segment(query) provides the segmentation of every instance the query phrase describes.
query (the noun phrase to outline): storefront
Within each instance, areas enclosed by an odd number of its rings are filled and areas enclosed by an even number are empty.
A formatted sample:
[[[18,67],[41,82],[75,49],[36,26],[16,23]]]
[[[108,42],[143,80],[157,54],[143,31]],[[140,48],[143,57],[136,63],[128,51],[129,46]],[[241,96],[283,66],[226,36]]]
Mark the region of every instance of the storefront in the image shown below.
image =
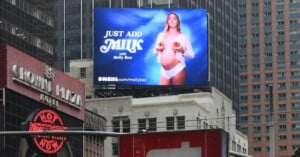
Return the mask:
[[[45,129],[50,130],[79,129],[83,129],[85,113],[85,107],[84,84],[78,80],[71,77],[55,69],[40,61],[35,59],[16,49],[8,45],[0,46],[0,127],[1,131],[37,131]],[[67,135],[63,136],[56,135],[40,136],[36,135],[26,136],[13,135],[15,136],[0,136],[0,151],[3,156],[34,157],[38,156],[69,157],[83,157],[83,137],[80,135],[71,136]]]

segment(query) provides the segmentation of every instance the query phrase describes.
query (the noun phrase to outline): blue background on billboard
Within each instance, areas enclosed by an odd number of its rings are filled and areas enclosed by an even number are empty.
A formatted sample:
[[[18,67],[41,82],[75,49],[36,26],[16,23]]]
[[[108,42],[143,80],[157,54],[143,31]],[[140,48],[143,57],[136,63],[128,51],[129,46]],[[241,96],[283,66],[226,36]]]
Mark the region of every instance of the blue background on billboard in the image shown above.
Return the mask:
[[[185,85],[191,85],[208,86],[208,48],[207,11],[203,9],[162,9],[120,8],[116,9],[108,8],[95,8],[94,15],[94,84],[105,84],[109,83],[113,84],[132,85],[158,85],[159,83],[161,65],[157,61],[157,55],[153,53],[156,39],[158,34],[164,30],[167,13],[174,12],[179,16],[181,23],[181,32],[187,35],[191,42],[195,56],[193,59],[185,58],[187,73]],[[112,37],[107,37],[115,40],[122,39],[130,40],[133,39],[142,39],[144,43],[141,43],[142,50],[138,50],[134,53],[124,50],[111,50],[106,53],[100,52],[100,47],[105,44],[105,38],[107,31],[123,31],[122,35],[118,32]],[[126,36],[128,32],[132,34],[133,31],[140,33],[141,36]],[[104,78],[113,80],[107,81],[98,81],[98,77]],[[112,78],[126,79],[128,80],[116,82]],[[131,59],[120,59],[120,57],[126,57]]]

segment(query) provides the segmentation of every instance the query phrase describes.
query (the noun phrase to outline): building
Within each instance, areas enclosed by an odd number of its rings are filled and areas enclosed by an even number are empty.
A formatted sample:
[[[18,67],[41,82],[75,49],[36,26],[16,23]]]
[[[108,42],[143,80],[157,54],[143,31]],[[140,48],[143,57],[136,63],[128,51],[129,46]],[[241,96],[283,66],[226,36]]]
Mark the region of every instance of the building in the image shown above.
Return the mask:
[[[2,45],[0,48],[0,69],[1,73],[0,78],[0,130],[5,132],[14,131],[34,131],[76,129],[83,130],[85,116],[85,107],[84,84],[78,80],[73,78],[30,56],[23,52],[8,45]],[[81,135],[68,136],[58,135],[45,135],[21,136],[17,133],[12,136],[1,136],[0,148],[1,156],[18,156],[22,157],[31,156],[51,156],[80,157],[84,156],[83,143],[83,139]],[[94,123],[94,128],[103,129],[103,123],[104,119],[99,116],[94,120],[90,119],[89,124],[93,121],[98,123]],[[86,127],[90,126],[87,122]]]
[[[221,92],[215,88],[212,88],[211,92],[206,92],[196,91],[192,93],[188,93],[175,95],[155,96],[151,97],[137,98],[130,96],[99,98],[91,97],[93,91],[88,89],[86,93],[89,98],[86,101],[86,108],[89,110],[97,110],[97,113],[105,117],[107,121],[107,126],[106,130],[110,132],[129,133],[160,132],[209,129],[223,129],[229,133],[229,151],[231,156],[248,156],[248,137],[239,131],[236,126],[236,113],[232,106],[232,101]],[[84,82],[87,88],[92,87],[93,81],[91,77],[93,74],[93,62],[90,60],[73,60],[70,65],[71,69],[69,74],[74,77],[79,79]],[[106,137],[104,144],[104,152],[105,156],[117,157],[119,153],[119,149],[118,138],[112,137]],[[86,68],[83,73],[82,68]]]
[[[249,137],[249,154],[259,157],[268,156],[272,153],[279,157],[292,156],[293,152],[299,147],[300,127],[299,123],[300,113],[300,100],[299,85],[300,81],[299,64],[300,49],[299,30],[299,14],[300,0],[294,0],[287,1],[283,0],[267,0],[263,1],[249,0],[239,0],[239,42],[240,64],[240,130]],[[274,137],[270,132],[274,128]],[[274,88],[269,92],[270,85]],[[273,121],[274,127],[269,123]]]
[[[160,132],[166,132],[190,130],[222,129],[229,133],[229,151],[231,156],[248,156],[248,141],[247,137],[236,129],[236,114],[232,107],[232,103],[230,99],[214,88],[213,87],[212,92],[204,92],[166,96],[139,98],[132,98],[131,96],[123,97],[100,98],[94,99],[87,99],[86,104],[86,109],[96,109],[102,115],[107,118],[107,131],[115,132],[128,133]],[[119,144],[118,138],[107,137],[105,141],[105,156],[110,156],[115,157],[119,155]]]
[[[85,135],[84,137],[83,135],[84,141],[84,148],[83,146],[84,152],[85,154],[82,156],[89,157],[104,157],[104,142],[105,136],[97,135],[98,136],[89,135]],[[92,111],[90,110],[86,110],[84,125],[84,130],[89,131],[106,131],[106,119],[98,114],[96,109]]]
[[[0,44],[8,44],[50,65],[53,65],[54,45],[53,47],[54,39],[54,1],[47,1],[47,3],[43,0],[0,0]]]
[[[122,0],[124,1],[104,0],[85,1],[77,0],[66,0],[57,3],[56,8],[57,11],[56,22],[59,27],[57,27],[55,48],[56,56],[56,64],[59,69],[66,72],[70,72],[70,60],[79,59],[91,59],[93,55],[93,8],[179,8],[203,8],[208,10],[209,14],[209,47],[210,87],[216,87],[233,101],[233,107],[238,110],[239,98],[239,70],[238,66],[239,62],[238,47],[238,18],[238,5],[237,0],[229,1],[177,0]],[[97,87],[94,96],[99,97],[125,96],[132,95],[138,97],[150,96],[154,93],[160,92],[164,94],[185,93],[193,92],[196,87],[188,88],[183,87],[179,88],[168,88],[151,87],[146,89],[140,86],[122,87],[114,87],[104,86],[102,87]],[[80,70],[84,73],[85,67]]]

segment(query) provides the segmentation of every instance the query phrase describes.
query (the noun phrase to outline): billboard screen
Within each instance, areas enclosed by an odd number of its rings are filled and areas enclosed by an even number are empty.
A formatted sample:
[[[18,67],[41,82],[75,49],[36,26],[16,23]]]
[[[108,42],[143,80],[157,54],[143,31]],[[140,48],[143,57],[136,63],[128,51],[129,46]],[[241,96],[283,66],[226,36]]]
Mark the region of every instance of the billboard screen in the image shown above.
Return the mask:
[[[94,15],[94,83],[99,85],[104,84],[135,85],[187,85],[208,86],[208,21],[207,10],[201,9],[152,9],[130,8],[95,8]]]

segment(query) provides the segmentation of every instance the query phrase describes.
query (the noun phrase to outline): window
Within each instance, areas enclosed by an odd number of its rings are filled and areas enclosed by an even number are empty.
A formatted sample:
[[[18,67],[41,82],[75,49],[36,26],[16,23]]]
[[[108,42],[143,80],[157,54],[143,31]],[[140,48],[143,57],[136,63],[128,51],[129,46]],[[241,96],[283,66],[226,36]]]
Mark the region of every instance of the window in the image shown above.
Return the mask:
[[[262,151],[261,147],[254,147],[253,150],[254,148],[254,152],[261,152]]]
[[[278,98],[283,99],[287,98],[286,97],[286,93],[278,93]]]
[[[248,75],[241,75],[240,78],[241,81],[246,81],[248,77],[246,76]]]
[[[272,52],[265,52],[265,57],[272,57]]]
[[[146,119],[138,119],[138,130],[141,131],[146,130]]]
[[[253,116],[253,122],[255,123],[256,122],[260,122],[260,116]]]
[[[80,70],[80,78],[86,78],[86,68],[81,67]]]
[[[130,119],[127,117],[113,117],[112,123],[113,131],[114,132],[120,132],[129,133],[130,131]]]
[[[281,145],[280,147],[279,145],[280,151],[286,151],[287,150],[287,146],[285,145]]]
[[[281,89],[286,87],[286,86],[285,82],[279,82],[278,85],[277,85],[280,90],[281,87]]]
[[[273,78],[272,73],[266,73],[265,76],[266,79],[272,79]]]
[[[113,120],[112,123],[113,128],[113,132],[120,132],[120,122],[117,120]]]
[[[174,130],[175,128],[178,129],[185,129],[185,117],[183,116],[178,116],[176,117],[168,117],[166,118],[167,124],[166,128],[168,129],[166,130]]]
[[[258,74],[253,74],[252,76],[254,80],[260,79],[260,75]],[[258,66],[259,68],[259,63],[256,67]]]
[[[287,135],[280,135],[279,138],[281,140],[287,140]]]
[[[284,111],[282,110],[286,110],[286,104],[280,104],[278,105],[279,107],[278,106],[279,110]]]
[[[241,101],[247,101],[248,100],[248,96],[241,96]]]
[[[243,113],[248,113],[248,106],[240,106],[240,112]]]
[[[157,122],[156,118],[149,118],[149,127],[148,131],[156,131],[157,129]]]
[[[294,130],[300,130],[300,124],[292,124],[292,130],[296,131]]]
[[[285,78],[286,77],[286,73],[284,72],[278,72],[277,74],[277,78]]]
[[[143,119],[138,119],[138,130],[141,131],[156,131],[157,129],[157,119],[155,118],[147,118]]]
[[[253,140],[255,142],[260,142],[261,141],[261,137],[254,137]]]
[[[259,133],[261,132],[261,127],[259,126],[254,126],[253,129],[253,133],[256,133],[254,134]]]
[[[253,85],[252,89],[253,87],[253,90],[257,91],[260,90],[260,85],[259,84],[257,85]]]
[[[253,108],[253,112],[258,113],[256,112],[260,112],[260,106],[258,105],[254,105]],[[259,119],[260,119],[260,118],[259,117]]]
[[[287,130],[287,126],[283,124],[280,124],[279,127],[279,131],[286,131]]]
[[[278,21],[277,24],[279,26],[284,25],[284,21]]]
[[[114,156],[118,156],[119,154],[119,144],[117,143],[112,143],[112,155]]]
[[[181,117],[177,117],[177,125],[178,123],[177,128],[178,129],[185,129],[185,117],[183,116],[179,116]]]
[[[241,123],[248,123],[248,117],[241,116],[240,119]]]
[[[290,24],[294,24],[298,22],[297,21],[295,18],[294,20],[290,20]]]
[[[267,26],[271,26],[272,24],[272,22],[271,22],[267,21],[269,22],[264,22],[264,25]]]
[[[167,124],[167,130],[174,130],[175,126],[175,122],[174,117],[168,117],[166,118]]]
[[[123,122],[123,132],[126,133],[130,133],[130,120],[128,119],[126,120],[121,121]]]
[[[299,140],[300,138],[300,134],[292,134],[292,139],[295,140]]]
[[[253,100],[255,101],[259,101],[260,99],[260,95],[253,95]]]

